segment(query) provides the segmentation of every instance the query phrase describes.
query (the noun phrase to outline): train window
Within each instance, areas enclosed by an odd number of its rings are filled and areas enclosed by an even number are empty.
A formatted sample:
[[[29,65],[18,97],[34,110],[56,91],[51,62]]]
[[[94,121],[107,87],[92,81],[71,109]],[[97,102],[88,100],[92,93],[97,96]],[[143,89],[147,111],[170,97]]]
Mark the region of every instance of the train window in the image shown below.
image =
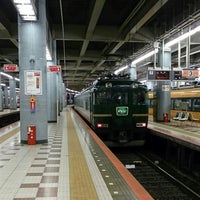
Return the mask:
[[[145,91],[135,91],[133,94],[133,102],[132,100],[133,104],[139,105],[143,105],[147,103],[146,100],[146,95],[147,95]]]
[[[117,105],[127,105],[128,103],[128,93],[124,92],[117,92],[113,94],[113,98],[112,98]]]
[[[193,110],[196,111],[200,111],[200,99],[194,99],[193,102]]]
[[[191,110],[191,99],[189,99],[183,98],[185,99],[174,99],[172,104],[172,108],[175,110],[189,110],[187,111]]]
[[[95,104],[107,104],[111,103],[111,92],[107,92],[103,91],[102,92],[98,92],[96,93]]]

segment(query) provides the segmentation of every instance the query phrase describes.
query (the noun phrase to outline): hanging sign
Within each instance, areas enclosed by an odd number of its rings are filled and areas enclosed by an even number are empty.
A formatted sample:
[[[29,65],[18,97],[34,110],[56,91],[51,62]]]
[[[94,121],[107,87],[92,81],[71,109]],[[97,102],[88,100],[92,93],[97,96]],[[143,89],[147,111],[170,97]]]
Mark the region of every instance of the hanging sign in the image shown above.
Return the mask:
[[[24,80],[25,86],[25,95],[42,95],[42,71],[38,70],[25,70],[24,73],[24,78],[25,82]]]
[[[56,65],[54,66],[49,66],[48,69],[50,72],[61,72],[61,66],[60,65]]]
[[[3,67],[4,72],[18,72],[19,70],[18,66],[15,64],[4,64]]]

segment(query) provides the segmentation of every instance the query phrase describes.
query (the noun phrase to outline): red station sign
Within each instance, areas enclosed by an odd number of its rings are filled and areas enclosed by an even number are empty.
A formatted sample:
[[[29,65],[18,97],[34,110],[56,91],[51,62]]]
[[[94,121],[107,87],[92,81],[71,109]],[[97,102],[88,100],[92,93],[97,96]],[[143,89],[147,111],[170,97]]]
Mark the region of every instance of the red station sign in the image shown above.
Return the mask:
[[[15,64],[4,64],[3,67],[4,72],[18,72],[19,70],[18,71],[18,66]]]
[[[61,72],[61,66],[60,65],[56,65],[54,66],[49,66],[48,68],[50,72]]]

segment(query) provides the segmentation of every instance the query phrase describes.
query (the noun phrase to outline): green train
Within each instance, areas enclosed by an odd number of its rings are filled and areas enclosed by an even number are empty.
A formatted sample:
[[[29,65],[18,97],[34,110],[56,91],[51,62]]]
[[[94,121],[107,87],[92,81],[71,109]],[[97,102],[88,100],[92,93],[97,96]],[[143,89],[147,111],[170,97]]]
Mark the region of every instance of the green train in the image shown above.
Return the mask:
[[[145,140],[145,136],[147,132],[148,116],[148,102],[147,87],[139,82],[128,79],[110,78],[103,78],[98,80],[90,87],[83,91],[79,94],[75,96],[74,101],[74,108],[88,121],[95,132],[108,146],[140,146],[144,145]]]

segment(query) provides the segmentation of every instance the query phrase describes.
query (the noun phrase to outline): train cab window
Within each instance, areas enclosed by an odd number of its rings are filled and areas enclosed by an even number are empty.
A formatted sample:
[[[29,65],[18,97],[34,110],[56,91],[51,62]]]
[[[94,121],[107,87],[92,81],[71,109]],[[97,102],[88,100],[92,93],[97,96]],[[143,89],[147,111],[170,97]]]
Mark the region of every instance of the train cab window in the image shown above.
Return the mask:
[[[98,92],[96,93],[95,104],[108,104],[111,100],[111,93],[109,92],[101,91],[103,92]]]
[[[139,105],[143,105],[146,104],[147,97],[146,99],[147,93],[146,95],[145,91],[135,91],[133,94],[133,102],[132,100],[133,104]]]
[[[113,98],[112,98],[115,104],[116,103],[118,105],[127,105],[128,103],[128,93],[124,92],[117,92],[113,94]]]

